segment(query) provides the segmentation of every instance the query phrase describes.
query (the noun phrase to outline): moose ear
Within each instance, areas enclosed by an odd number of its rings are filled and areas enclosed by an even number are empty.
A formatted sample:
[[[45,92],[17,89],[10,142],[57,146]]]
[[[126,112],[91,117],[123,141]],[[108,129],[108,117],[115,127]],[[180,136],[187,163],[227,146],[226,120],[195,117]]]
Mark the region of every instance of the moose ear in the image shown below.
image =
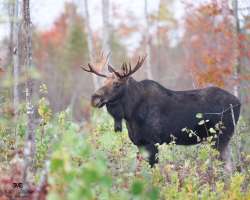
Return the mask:
[[[113,70],[111,66],[109,64],[108,67],[108,71],[111,73],[113,73]]]

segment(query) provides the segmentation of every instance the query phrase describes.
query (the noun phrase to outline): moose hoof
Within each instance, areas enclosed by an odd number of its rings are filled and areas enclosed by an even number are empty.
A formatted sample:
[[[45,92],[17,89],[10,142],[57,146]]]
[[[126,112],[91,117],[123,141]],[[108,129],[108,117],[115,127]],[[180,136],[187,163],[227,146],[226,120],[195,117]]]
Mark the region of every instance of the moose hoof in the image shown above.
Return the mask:
[[[122,126],[120,125],[118,125],[114,127],[115,132],[121,132],[122,130]]]

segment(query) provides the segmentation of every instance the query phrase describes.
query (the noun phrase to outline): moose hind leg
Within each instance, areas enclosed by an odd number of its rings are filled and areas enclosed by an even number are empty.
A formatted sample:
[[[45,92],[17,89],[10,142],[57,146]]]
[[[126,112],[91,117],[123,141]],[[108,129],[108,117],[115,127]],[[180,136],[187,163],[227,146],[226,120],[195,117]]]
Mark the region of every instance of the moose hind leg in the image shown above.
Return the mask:
[[[229,144],[228,144],[220,154],[221,159],[225,162],[224,169],[225,167],[226,172],[231,173],[232,173],[233,169],[233,165],[231,156],[232,152],[231,154],[231,148]]]
[[[149,144],[144,146],[146,150],[147,150],[149,154],[148,161],[151,167],[153,167],[155,163],[158,163],[158,158],[156,158],[156,154],[158,153],[158,148],[153,144]]]
[[[219,152],[220,153],[219,157],[224,163],[224,167],[226,171],[226,172],[231,173],[233,169],[233,165],[231,156],[231,149],[229,144],[230,138],[231,137],[226,137],[228,136],[223,134],[219,136],[216,142],[215,147]]]

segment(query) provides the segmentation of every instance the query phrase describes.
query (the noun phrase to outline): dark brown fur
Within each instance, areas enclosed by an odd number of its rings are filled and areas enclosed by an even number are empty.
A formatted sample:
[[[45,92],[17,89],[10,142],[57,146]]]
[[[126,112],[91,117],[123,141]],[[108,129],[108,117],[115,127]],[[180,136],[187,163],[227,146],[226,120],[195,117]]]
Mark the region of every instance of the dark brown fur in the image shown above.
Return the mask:
[[[240,103],[239,99],[222,89],[215,87],[210,87],[198,90],[180,91],[173,91],[165,88],[155,81],[147,80],[138,82],[130,77],[121,78],[113,77],[112,82],[99,89],[92,97],[92,105],[96,107],[101,107],[106,105],[109,113],[115,118],[115,130],[120,132],[122,118],[126,121],[129,137],[133,143],[139,147],[144,147],[149,153],[149,163],[153,166],[157,161],[155,155],[158,151],[155,144],[170,143],[175,138],[176,144],[183,145],[191,145],[200,143],[196,136],[191,137],[182,129],[185,128],[195,131],[201,141],[211,135],[208,130],[215,127],[221,120],[225,127],[222,134],[217,133],[218,135],[215,146],[222,155],[233,134],[234,130],[230,105],[233,105],[236,124],[238,120],[240,112]],[[197,113],[202,113],[204,117],[207,121],[205,125],[198,125],[200,120],[196,116]]]
[[[88,68],[82,67],[84,70],[106,78],[105,85],[97,91],[92,97],[91,102],[94,107],[102,107],[106,105],[108,112],[113,116],[115,123],[115,131],[122,131],[122,120],[126,120],[126,126],[128,130],[129,137],[133,143],[139,147],[144,147],[149,153],[149,162],[152,167],[157,161],[155,155],[158,151],[156,144],[170,143],[173,139],[177,145],[191,145],[200,143],[201,141],[214,134],[219,136],[214,138],[215,142],[215,147],[220,153],[221,158],[228,161],[227,147],[234,132],[234,125],[230,106],[232,106],[236,124],[240,114],[240,103],[239,99],[228,92],[222,89],[215,87],[210,87],[202,89],[183,91],[174,91],[165,88],[155,81],[147,80],[138,82],[131,77],[143,64],[146,58],[145,56],[138,59],[138,61],[133,69],[130,64],[124,63],[121,67],[121,71],[116,71],[112,66],[108,64],[108,68],[112,75],[111,77],[100,73],[92,64],[88,64]],[[221,122],[225,128],[219,128],[216,133],[210,133],[208,129],[214,128]],[[196,134],[191,136],[185,130],[192,130]],[[203,119],[197,118],[197,113],[202,113]],[[198,124],[202,120],[206,120],[205,124]],[[105,64],[108,58],[104,59]]]

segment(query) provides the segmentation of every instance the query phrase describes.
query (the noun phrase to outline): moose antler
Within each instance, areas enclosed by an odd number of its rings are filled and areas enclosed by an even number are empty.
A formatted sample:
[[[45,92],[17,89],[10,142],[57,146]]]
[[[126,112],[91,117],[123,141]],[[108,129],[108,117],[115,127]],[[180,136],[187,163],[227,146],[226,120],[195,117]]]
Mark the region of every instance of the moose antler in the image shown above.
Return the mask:
[[[141,58],[140,56],[134,68],[132,69],[131,63],[127,64],[126,62],[123,63],[121,67],[122,72],[119,72],[114,69],[110,64],[108,65],[109,71],[115,73],[115,75],[119,77],[120,78],[124,78],[129,76],[136,72],[143,64],[147,56],[146,55]]]
[[[104,74],[102,74],[97,71],[96,72],[96,68],[95,70],[94,68],[89,62],[88,64],[88,69],[83,67],[82,65],[81,67],[82,69],[87,72],[93,73],[99,76],[107,78],[105,77],[108,77]]]
[[[141,58],[140,59],[140,56],[136,64],[136,65],[132,70],[131,63],[129,63],[129,68],[128,70],[127,63],[123,63],[124,65],[124,69],[125,67],[124,71],[126,76],[129,76],[137,71],[143,64],[147,56],[146,55]]]
[[[104,74],[100,73],[101,69],[107,64],[110,54],[110,52],[105,58],[104,55],[105,54],[101,53],[100,62],[95,63],[94,65],[90,63],[87,64],[88,68],[86,68],[82,66],[81,67],[84,71],[96,74],[96,75],[107,78],[108,76]]]

